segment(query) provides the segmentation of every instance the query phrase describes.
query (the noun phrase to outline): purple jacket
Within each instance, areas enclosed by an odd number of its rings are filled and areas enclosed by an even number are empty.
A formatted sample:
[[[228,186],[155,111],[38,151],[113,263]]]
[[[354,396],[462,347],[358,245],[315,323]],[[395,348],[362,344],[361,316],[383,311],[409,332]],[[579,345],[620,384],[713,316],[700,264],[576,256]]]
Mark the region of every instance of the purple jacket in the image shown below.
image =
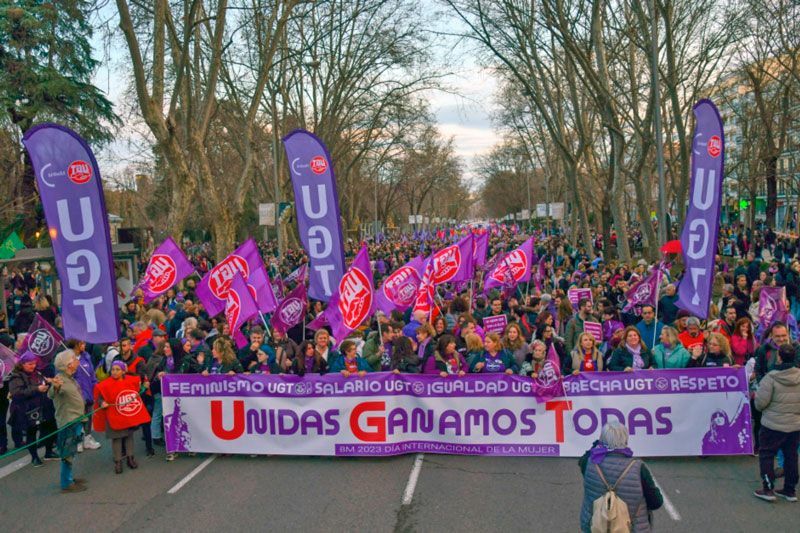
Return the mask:
[[[422,374],[433,374],[437,375],[445,369],[437,367],[437,362],[435,354],[431,354],[426,360],[422,369]],[[457,352],[455,354],[459,361],[459,368],[463,370],[464,372],[469,373],[469,368],[463,355]]]
[[[97,381],[93,364],[92,363],[91,356],[85,352],[81,352],[79,359],[79,366],[74,376],[80,387],[85,402],[89,403],[93,402],[93,391]]]

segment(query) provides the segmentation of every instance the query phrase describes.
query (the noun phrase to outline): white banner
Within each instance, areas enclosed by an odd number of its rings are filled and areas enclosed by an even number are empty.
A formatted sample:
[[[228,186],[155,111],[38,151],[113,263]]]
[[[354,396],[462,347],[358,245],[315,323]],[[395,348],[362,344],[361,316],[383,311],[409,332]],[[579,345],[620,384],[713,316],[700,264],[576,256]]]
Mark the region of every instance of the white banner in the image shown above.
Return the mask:
[[[163,381],[163,406],[168,450],[216,453],[373,456],[423,452],[453,454],[531,456],[579,456],[592,446],[605,422],[619,419],[631,432],[630,446],[638,456],[682,456],[748,454],[752,452],[749,406],[744,368],[645,371],[633,373],[586,373],[565,378],[566,397],[540,403],[532,392],[532,379],[501,374],[469,375],[461,378],[377,373],[365,377],[236,375],[230,376],[166,375]]]

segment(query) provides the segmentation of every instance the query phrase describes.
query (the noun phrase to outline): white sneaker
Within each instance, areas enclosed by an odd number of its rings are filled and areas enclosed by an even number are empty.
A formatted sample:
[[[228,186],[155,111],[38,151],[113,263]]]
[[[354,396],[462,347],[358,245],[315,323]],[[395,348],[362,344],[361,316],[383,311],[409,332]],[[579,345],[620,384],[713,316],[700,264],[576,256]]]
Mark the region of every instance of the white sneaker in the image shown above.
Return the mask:
[[[89,450],[97,450],[102,446],[101,443],[97,442],[92,435],[86,435],[83,440],[83,447]]]
[[[83,453],[84,449],[84,447],[83,443],[78,443],[77,446],[77,452],[79,453]]]

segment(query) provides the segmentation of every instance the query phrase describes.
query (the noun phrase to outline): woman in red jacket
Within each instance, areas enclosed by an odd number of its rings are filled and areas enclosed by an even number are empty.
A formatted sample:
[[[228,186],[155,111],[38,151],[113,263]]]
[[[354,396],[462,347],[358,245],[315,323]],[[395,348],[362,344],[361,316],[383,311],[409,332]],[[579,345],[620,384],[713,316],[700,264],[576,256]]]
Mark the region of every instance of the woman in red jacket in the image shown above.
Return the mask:
[[[121,474],[123,470],[122,459],[126,457],[129,468],[134,469],[138,467],[134,457],[134,445],[133,434],[140,425],[150,422],[150,416],[140,396],[142,382],[139,376],[127,374],[127,365],[121,361],[114,361],[111,366],[111,377],[97,384],[94,392],[96,408],[102,408],[93,419],[95,431],[105,431],[107,438],[111,439],[116,473]]]
[[[737,365],[743,366],[754,355],[758,345],[755,339],[752,322],[747,316],[738,320],[735,325],[734,332],[731,338],[730,345],[734,362]]]

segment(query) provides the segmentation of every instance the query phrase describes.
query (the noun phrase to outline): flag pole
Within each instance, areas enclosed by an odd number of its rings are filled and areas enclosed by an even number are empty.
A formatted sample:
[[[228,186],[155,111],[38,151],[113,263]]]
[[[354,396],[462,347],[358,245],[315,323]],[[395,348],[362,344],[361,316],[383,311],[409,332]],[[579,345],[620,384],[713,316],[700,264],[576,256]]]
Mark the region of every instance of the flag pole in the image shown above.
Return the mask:
[[[654,328],[653,339],[653,343],[650,347],[651,351],[654,348],[657,329],[658,317],[659,298],[660,286],[662,279],[663,273],[661,267],[661,263],[659,263],[657,276],[655,298],[655,303],[654,307],[655,311]],[[663,255],[662,260],[663,262]]]
[[[264,316],[262,312],[259,309],[258,313],[265,327],[268,338],[272,338],[273,335],[271,334],[270,329]]]

